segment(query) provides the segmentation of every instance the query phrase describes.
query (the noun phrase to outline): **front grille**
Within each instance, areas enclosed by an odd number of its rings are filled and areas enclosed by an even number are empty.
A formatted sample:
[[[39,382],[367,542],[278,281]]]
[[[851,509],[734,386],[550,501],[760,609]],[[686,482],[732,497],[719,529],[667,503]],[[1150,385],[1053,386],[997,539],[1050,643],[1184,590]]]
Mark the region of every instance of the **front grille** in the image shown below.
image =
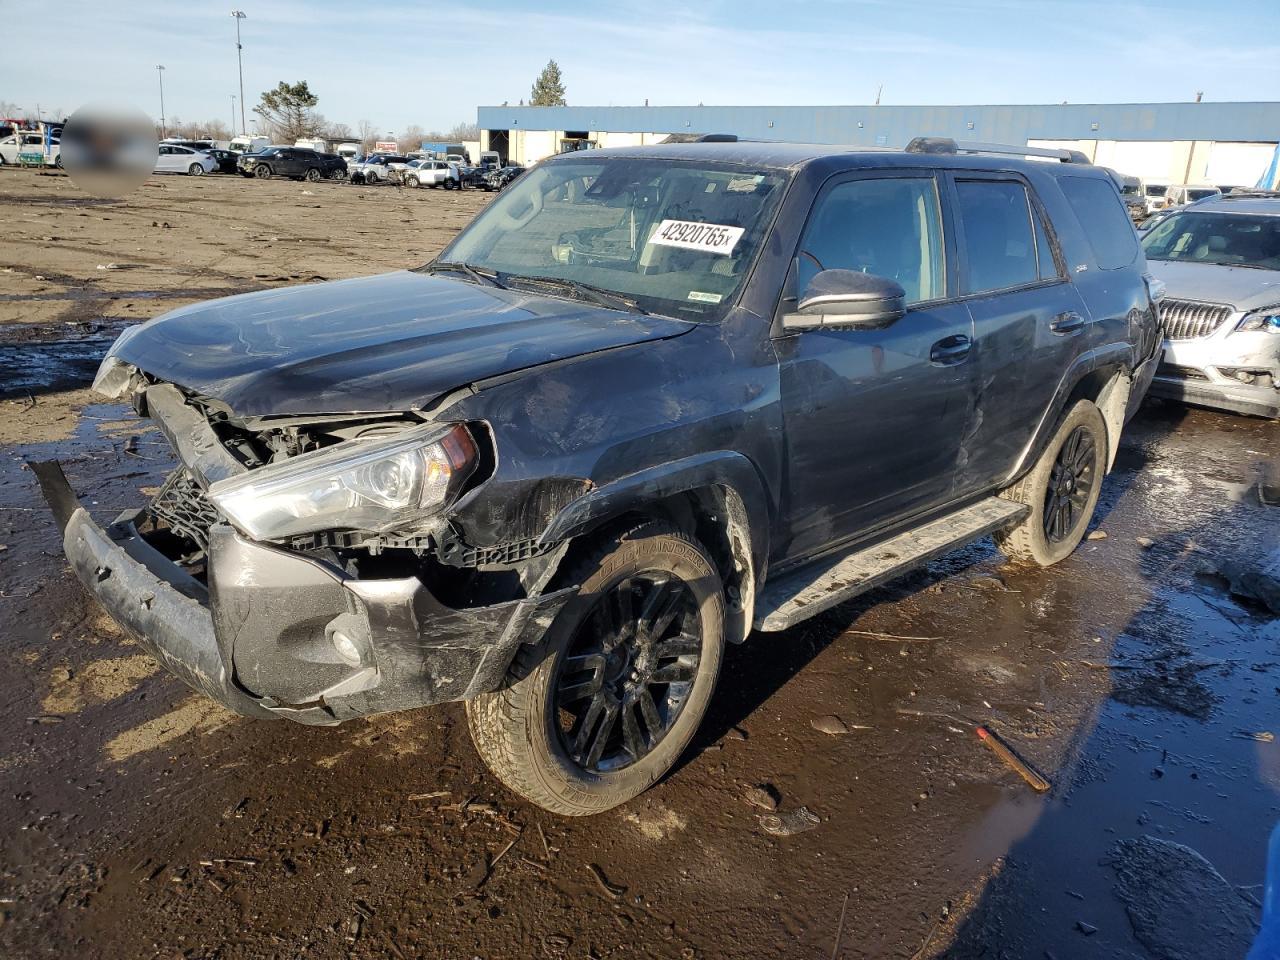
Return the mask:
[[[1217,330],[1231,315],[1233,309],[1228,305],[1184,300],[1162,299],[1160,303],[1160,315],[1166,331],[1166,337],[1170,340],[1189,340],[1208,336]]]
[[[207,551],[209,528],[221,520],[220,513],[188,470],[181,468],[169,476],[149,507],[149,512],[157,519],[168,525],[173,532],[197,544],[201,549]]]

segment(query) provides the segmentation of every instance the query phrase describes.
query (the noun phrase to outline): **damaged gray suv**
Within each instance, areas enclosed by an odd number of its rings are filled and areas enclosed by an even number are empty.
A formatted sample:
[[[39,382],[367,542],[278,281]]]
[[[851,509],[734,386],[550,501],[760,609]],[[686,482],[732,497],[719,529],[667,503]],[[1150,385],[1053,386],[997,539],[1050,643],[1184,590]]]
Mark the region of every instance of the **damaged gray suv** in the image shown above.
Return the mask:
[[[708,709],[726,645],[792,625],[969,541],[991,534],[1008,555],[1047,565],[1070,555],[1085,531],[1125,423],[1149,386],[1162,338],[1140,247],[1112,180],[1073,153],[921,141],[902,152],[856,152],[834,147],[712,141],[553,157],[518,179],[433,262],[416,270],[244,295],[181,308],[124,333],[103,362],[95,388],[157,422],[180,464],[150,504],[101,526],[80,506],[55,463],[35,464],[75,574],[120,624],[180,679],[240,714],[319,725],[461,699],[478,752],[506,785],[536,803],[566,816],[597,813],[634,797],[672,769]]]

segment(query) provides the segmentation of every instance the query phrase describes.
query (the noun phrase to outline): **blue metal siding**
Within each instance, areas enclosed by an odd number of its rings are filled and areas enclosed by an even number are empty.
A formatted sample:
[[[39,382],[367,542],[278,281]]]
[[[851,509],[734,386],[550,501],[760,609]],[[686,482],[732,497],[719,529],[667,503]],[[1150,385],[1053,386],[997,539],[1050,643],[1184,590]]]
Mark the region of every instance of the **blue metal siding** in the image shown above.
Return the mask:
[[[903,147],[912,137],[924,135],[1020,144],[1030,139],[1175,140],[1280,142],[1280,102],[1104,104],[950,106],[840,106],[478,107],[480,129],[581,130],[603,132],[731,133],[755,139],[876,146]]]

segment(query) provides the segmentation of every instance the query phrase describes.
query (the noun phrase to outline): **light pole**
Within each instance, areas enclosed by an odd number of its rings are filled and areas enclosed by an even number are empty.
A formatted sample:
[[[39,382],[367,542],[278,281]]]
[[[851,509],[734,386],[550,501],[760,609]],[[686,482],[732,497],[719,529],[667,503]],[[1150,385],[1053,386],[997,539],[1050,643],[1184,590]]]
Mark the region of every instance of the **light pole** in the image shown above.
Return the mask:
[[[166,137],[163,83],[163,72],[165,68],[163,65],[157,65],[156,68],[158,72],[160,93],[160,98],[161,114],[160,118],[161,122],[161,140]]]
[[[241,129],[242,136],[247,134],[247,127],[245,121],[244,94],[243,89],[242,45],[240,38],[240,21],[246,18],[246,14],[240,10],[232,10],[231,15],[236,21],[237,54],[239,77]],[[234,113],[233,115],[233,127],[234,125]]]
[[[232,123],[230,129],[234,138],[234,133],[235,117],[235,111],[236,95],[230,95],[232,116]]]

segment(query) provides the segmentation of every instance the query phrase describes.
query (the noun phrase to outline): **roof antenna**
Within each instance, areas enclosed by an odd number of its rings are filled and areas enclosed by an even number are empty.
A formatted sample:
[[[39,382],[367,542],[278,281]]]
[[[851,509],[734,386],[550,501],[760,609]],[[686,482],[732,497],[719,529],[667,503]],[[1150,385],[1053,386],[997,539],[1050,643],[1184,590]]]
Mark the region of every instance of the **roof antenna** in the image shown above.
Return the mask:
[[[878,87],[877,93],[874,105],[879,106],[881,102],[881,96],[883,89],[883,82]]]
[[[1195,102],[1198,103],[1202,102],[1203,91],[1197,91],[1195,95]]]

